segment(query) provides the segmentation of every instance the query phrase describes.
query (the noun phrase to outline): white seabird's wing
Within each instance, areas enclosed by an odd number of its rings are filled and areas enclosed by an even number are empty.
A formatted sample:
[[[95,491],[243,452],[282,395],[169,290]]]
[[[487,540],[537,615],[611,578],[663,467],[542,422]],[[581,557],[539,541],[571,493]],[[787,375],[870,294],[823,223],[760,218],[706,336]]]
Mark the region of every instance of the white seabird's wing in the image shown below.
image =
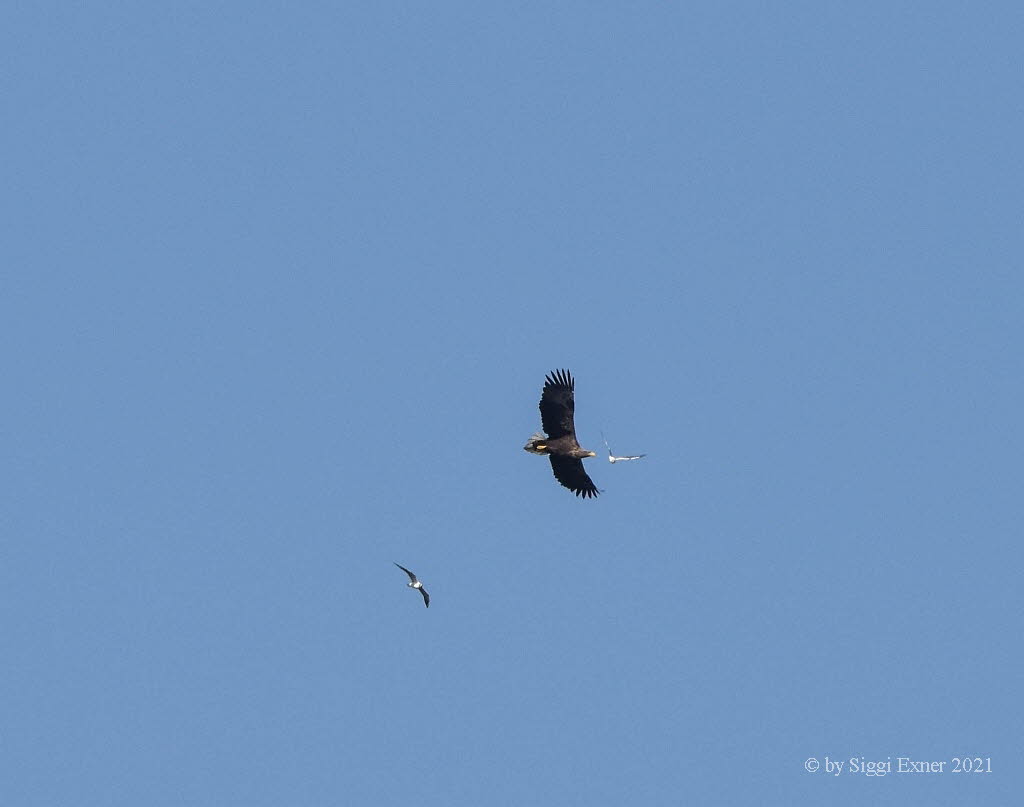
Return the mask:
[[[647,454],[623,456],[614,456],[606,439],[605,439],[602,431],[601,433],[603,441],[608,451],[610,464],[619,461],[624,461],[640,459],[646,456]]]
[[[426,590],[420,585],[419,590],[423,597],[424,601],[425,607],[429,607],[430,597]]]
[[[393,562],[396,566],[404,571],[409,577],[411,582],[414,583],[418,582],[418,579],[414,573],[402,566],[396,562]]]

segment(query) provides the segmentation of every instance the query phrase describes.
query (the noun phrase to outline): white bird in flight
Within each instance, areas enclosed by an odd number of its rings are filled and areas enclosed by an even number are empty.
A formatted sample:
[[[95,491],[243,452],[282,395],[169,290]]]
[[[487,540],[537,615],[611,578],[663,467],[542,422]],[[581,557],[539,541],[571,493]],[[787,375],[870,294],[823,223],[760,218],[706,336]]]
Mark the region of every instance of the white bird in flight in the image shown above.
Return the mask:
[[[646,454],[623,456],[614,456],[602,432],[601,431],[603,441],[608,451],[609,459],[610,464],[619,461],[624,461],[640,459],[646,456]]]
[[[425,607],[429,607],[429,603],[430,599],[429,595],[415,574],[401,565],[394,561],[394,564],[404,571],[409,576],[410,580],[407,586],[418,590],[423,596]]]

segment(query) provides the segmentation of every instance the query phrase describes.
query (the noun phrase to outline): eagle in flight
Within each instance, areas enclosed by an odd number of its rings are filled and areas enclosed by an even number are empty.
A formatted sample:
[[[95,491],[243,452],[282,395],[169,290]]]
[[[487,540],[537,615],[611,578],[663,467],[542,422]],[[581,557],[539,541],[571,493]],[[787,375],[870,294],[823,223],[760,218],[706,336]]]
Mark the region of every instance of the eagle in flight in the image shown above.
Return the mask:
[[[575,493],[580,498],[596,497],[599,491],[585,471],[582,462],[584,458],[596,456],[595,452],[583,449],[577,441],[574,425],[574,381],[568,370],[556,370],[546,376],[539,407],[544,434],[538,433],[533,435],[524,447],[527,452],[549,456],[553,473],[558,482]]]

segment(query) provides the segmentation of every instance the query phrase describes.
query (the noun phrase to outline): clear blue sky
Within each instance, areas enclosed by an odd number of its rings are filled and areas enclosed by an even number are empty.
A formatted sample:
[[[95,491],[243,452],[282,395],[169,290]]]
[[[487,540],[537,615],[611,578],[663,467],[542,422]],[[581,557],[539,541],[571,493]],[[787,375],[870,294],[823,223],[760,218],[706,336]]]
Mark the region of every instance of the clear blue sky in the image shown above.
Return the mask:
[[[0,801],[5,805],[420,805],[999,805],[1021,793],[1022,331],[1024,13],[1018,3],[201,3],[17,3],[3,22],[2,356]],[[555,484],[546,460],[525,453],[545,373],[565,366],[577,377],[577,430],[585,447],[650,454],[638,464],[587,460],[602,497],[583,502]],[[805,759],[946,760],[943,775],[809,774]],[[992,774],[953,774],[955,756],[991,757]],[[416,570],[433,596],[427,611],[393,560]]]

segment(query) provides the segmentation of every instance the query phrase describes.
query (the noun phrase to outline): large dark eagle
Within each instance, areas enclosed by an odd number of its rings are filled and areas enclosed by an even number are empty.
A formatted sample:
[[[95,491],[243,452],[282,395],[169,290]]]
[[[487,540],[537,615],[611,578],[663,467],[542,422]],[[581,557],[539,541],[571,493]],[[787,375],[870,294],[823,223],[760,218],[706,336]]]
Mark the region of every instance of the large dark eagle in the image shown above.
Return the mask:
[[[530,453],[548,455],[555,478],[564,486],[583,498],[598,496],[599,491],[585,471],[582,462],[583,458],[596,456],[595,452],[583,449],[577,441],[574,426],[574,381],[567,369],[553,372],[546,377],[539,405],[543,430],[548,435],[534,434],[523,448]]]

